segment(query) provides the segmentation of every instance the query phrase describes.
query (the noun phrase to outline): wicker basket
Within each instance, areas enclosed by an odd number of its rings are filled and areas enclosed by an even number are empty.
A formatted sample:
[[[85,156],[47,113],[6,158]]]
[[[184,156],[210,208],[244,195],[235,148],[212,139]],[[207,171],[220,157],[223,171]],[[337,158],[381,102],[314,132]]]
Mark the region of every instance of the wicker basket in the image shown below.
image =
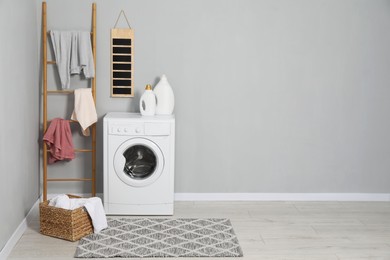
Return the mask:
[[[76,241],[85,236],[89,234],[93,233],[93,227],[91,219],[88,214],[83,207],[72,210],[68,210],[51,206],[48,205],[50,201],[45,201],[40,203],[39,207],[40,209],[40,232],[45,235],[56,237],[71,241]],[[67,195],[71,198],[80,198],[76,196]]]

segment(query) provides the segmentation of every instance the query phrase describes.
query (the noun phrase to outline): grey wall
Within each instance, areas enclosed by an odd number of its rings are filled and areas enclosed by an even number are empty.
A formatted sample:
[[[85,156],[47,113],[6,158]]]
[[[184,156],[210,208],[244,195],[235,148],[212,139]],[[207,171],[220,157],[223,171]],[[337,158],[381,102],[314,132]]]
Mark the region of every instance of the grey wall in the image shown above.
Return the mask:
[[[175,92],[177,128],[176,147],[176,192],[390,192],[390,120],[390,3],[386,0],[347,0],[343,1],[313,0],[203,0],[191,1],[169,0],[116,0],[108,1],[98,0],[97,107],[100,120],[109,111],[138,111],[138,100],[146,83],[154,83],[165,72]],[[136,97],[131,99],[110,98],[110,32],[121,9],[125,10],[135,31],[135,75]],[[67,0],[48,0],[48,19],[52,29],[90,29],[91,1]],[[102,192],[102,120],[98,125],[98,187]],[[56,174],[69,174],[77,171],[78,162],[53,169]],[[69,116],[71,104],[66,111],[54,107],[52,112]],[[70,189],[55,186],[50,192],[57,193]],[[86,192],[86,187],[73,187]]]
[[[0,32],[1,36],[0,45],[0,108],[1,114],[0,141],[0,196],[2,200],[0,214],[0,251],[39,197],[39,153],[38,140],[39,126],[38,122],[39,116],[38,62],[37,27],[35,7],[35,1],[13,0],[0,0]]]

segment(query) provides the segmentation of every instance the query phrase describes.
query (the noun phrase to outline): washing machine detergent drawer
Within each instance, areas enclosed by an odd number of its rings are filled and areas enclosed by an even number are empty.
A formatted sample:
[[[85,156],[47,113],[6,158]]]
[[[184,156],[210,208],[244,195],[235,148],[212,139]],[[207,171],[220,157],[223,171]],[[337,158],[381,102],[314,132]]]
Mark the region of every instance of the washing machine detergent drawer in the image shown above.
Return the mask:
[[[171,125],[167,123],[145,123],[145,135],[154,136],[158,135],[162,136],[166,136],[171,134]]]

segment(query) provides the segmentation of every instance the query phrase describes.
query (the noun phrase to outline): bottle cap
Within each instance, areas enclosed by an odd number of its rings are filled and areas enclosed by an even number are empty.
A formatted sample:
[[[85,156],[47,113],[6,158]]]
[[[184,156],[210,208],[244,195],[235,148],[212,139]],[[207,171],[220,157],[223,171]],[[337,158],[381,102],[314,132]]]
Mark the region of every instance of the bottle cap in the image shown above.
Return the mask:
[[[145,90],[152,90],[152,88],[150,84],[147,84],[145,88]]]

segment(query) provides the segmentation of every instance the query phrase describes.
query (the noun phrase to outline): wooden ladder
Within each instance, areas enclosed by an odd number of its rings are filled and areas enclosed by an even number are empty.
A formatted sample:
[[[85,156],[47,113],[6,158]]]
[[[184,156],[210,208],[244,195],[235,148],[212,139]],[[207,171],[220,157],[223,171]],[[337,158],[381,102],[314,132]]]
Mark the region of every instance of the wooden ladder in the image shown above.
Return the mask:
[[[96,196],[96,123],[90,126],[92,142],[92,149],[74,149],[75,152],[87,152],[92,154],[92,173],[91,178],[48,178],[47,174],[48,154],[48,148],[47,146],[43,141],[43,200],[47,201],[47,186],[48,182],[63,182],[86,181],[91,181],[91,190],[92,196]],[[47,117],[47,100],[48,94],[70,94],[74,92],[73,90],[48,90],[47,83],[47,69],[48,65],[56,64],[56,61],[47,61],[47,37],[48,33],[47,26],[47,21],[46,2],[42,2],[42,21],[43,31],[42,35],[43,47],[43,136],[46,131],[48,126],[48,122],[50,122]],[[95,75],[92,79],[92,93],[93,99],[96,105],[96,3],[92,3],[92,33],[91,31],[93,57],[94,61]],[[68,120],[72,123],[76,123],[78,121]]]

